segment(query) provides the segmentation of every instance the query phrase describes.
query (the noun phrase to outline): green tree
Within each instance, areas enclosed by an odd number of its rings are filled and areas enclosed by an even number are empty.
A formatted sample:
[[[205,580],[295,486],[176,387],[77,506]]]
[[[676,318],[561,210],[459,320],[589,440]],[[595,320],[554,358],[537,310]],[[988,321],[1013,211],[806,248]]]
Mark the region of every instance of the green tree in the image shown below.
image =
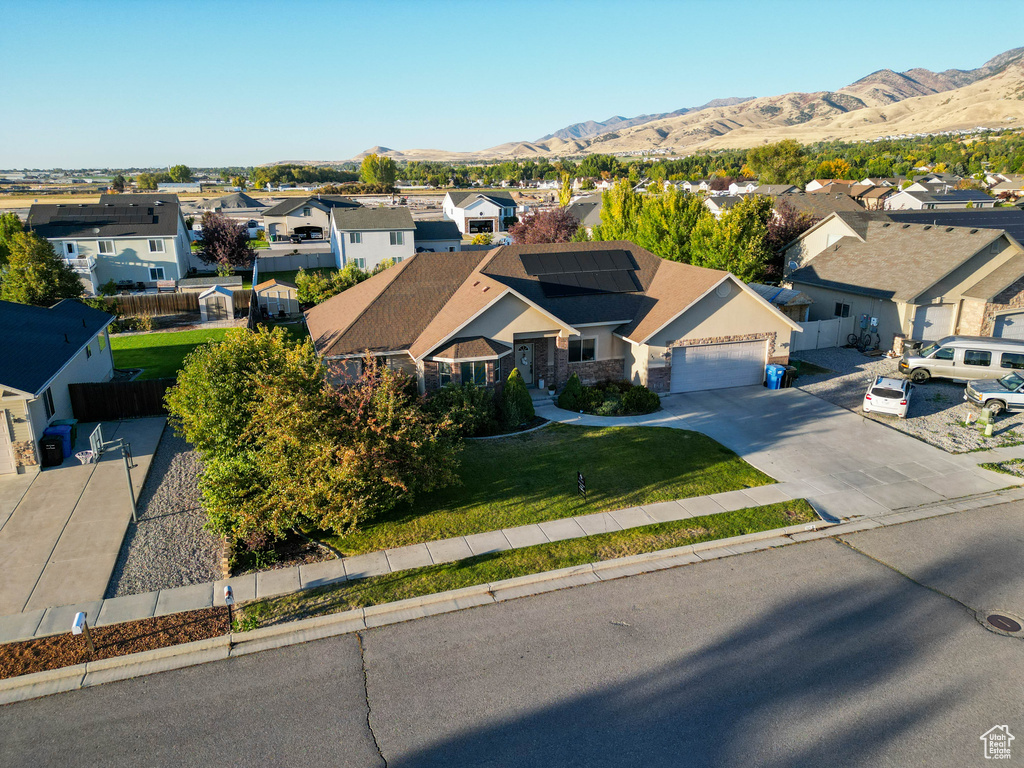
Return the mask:
[[[191,182],[193,178],[192,170],[188,166],[181,164],[172,167],[167,171],[171,181],[178,183],[184,183]]]
[[[763,184],[791,184],[801,186],[807,181],[805,169],[807,157],[804,147],[794,140],[787,139],[776,143],[754,148],[747,153],[747,163]]]
[[[602,194],[601,223],[593,228],[593,239],[599,241],[624,240],[634,240],[639,224],[643,206],[642,195],[634,190],[631,184],[624,179]]]
[[[572,177],[567,173],[563,173],[561,178],[562,180],[558,196],[559,206],[563,208],[569,205],[572,197]]]
[[[328,274],[321,271],[308,272],[303,269],[299,270],[296,276],[297,297],[300,303],[310,305],[318,304],[340,293],[370,277],[369,273],[361,269],[354,264],[349,263],[341,270]]]
[[[231,186],[238,187],[241,191],[245,191],[248,183],[246,177],[240,175],[232,177],[231,182]]]
[[[535,410],[532,402],[532,398],[518,369],[514,367],[502,390],[500,404],[500,413],[503,426],[507,429],[512,429],[531,420],[535,417]]]
[[[392,158],[371,153],[364,158],[360,167],[360,180],[367,184],[379,185],[390,188],[394,186],[397,176],[397,166]]]
[[[138,189],[143,190],[153,190],[157,189],[158,183],[157,178],[154,174],[145,172],[138,174],[135,178],[135,182]]]
[[[482,232],[475,235],[471,240],[471,244],[476,245],[490,245],[493,241],[493,235],[488,232]]]
[[[690,243],[691,263],[699,266],[729,271],[745,282],[755,281],[764,278],[771,256],[771,252],[767,242],[767,223],[772,214],[772,198],[754,195],[747,195],[717,221],[712,217],[701,219],[694,228]]]
[[[76,273],[54,250],[48,241],[31,232],[13,232],[9,240],[7,262],[0,274],[0,300],[43,306],[50,306],[63,298],[79,298],[85,291]]]
[[[120,174],[116,174],[111,181],[111,189],[119,193],[124,192],[126,184],[126,180],[124,176]]]
[[[666,190],[644,198],[633,236],[633,242],[661,257],[685,263],[690,262],[690,240],[693,229],[701,219],[714,218],[699,196],[680,191],[670,185]]]
[[[4,267],[8,260],[12,238],[17,233],[23,232],[24,228],[20,218],[16,213],[10,211],[0,214],[0,270]]]

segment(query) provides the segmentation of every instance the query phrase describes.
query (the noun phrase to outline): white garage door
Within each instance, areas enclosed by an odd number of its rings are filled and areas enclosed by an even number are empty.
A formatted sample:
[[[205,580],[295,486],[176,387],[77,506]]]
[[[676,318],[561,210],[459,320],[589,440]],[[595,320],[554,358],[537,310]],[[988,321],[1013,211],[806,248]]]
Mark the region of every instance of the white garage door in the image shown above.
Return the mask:
[[[913,329],[913,339],[924,340],[934,341],[950,335],[954,305],[932,305],[918,307],[915,314]]]
[[[766,355],[766,341],[715,344],[673,348],[670,391],[674,393],[762,384],[765,372]]]
[[[1015,313],[1011,314],[1001,315],[996,318],[993,336],[1004,338],[1024,340],[1024,313]]]

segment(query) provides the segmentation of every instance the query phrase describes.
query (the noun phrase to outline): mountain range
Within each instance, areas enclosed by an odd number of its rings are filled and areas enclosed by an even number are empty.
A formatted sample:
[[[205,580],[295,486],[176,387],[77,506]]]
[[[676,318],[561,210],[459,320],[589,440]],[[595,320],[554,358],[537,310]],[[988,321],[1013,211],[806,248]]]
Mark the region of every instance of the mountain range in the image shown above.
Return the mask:
[[[776,96],[716,99],[701,106],[629,118],[616,116],[603,121],[588,120],[558,129],[535,141],[511,142],[479,151],[464,152],[424,149],[398,150],[376,146],[351,159],[357,162],[371,152],[403,160],[458,162],[574,156],[595,153],[631,153],[688,154],[702,150],[750,147],[789,138],[805,143],[836,140],[849,141],[870,140],[886,136],[978,128],[1024,128],[1024,46],[1001,53],[976,69],[950,69],[937,73],[921,67],[900,72],[882,68],[836,91],[792,92]]]

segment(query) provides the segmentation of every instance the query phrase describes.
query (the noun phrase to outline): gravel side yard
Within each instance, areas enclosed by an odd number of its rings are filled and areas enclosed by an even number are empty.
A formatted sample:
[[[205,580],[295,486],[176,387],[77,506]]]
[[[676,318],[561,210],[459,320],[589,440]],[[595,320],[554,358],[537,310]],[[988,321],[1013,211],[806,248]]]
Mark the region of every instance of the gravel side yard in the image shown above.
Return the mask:
[[[205,518],[200,508],[198,483],[201,467],[197,455],[190,445],[167,427],[154,458],[150,472],[138,502],[139,524],[130,526],[125,538],[105,597],[116,597],[212,581],[220,579],[221,542],[202,529]]]
[[[830,373],[799,376],[796,386],[827,401],[887,425],[952,453],[982,450],[1024,442],[1024,413],[1004,414],[997,420],[992,438],[986,438],[978,427],[966,425],[966,417],[973,411],[963,399],[964,384],[935,380],[916,386],[912,394],[907,419],[902,419],[889,415],[872,413],[864,414],[861,405],[869,383],[878,375],[903,378],[897,369],[898,359],[868,357],[854,349],[833,348],[801,351],[793,356],[830,370]]]

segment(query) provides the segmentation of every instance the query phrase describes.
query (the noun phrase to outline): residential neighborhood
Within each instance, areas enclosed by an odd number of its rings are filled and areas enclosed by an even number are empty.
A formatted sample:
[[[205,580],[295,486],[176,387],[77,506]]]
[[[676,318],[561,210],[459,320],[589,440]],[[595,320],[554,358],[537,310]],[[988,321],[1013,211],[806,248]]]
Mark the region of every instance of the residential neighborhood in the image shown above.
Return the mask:
[[[1018,681],[1024,669],[1024,233],[1024,11],[1000,2],[905,4],[853,15],[832,6],[671,4],[520,5],[498,18],[518,68],[485,97],[467,65],[424,84],[426,40],[449,42],[479,7],[399,0],[385,10],[354,4],[237,7],[133,4],[44,1],[10,8],[0,61],[11,73],[0,161],[0,559],[0,764],[434,766],[964,766],[1014,758],[1024,726]],[[273,65],[297,39],[360,70],[343,88],[296,99],[295,68]],[[599,88],[564,87],[610,31],[635,61],[601,68]],[[865,25],[919,31],[923,19],[955,18],[981,35],[932,24],[927,44],[873,47]],[[721,52],[758,33],[785,68]],[[456,54],[465,61],[495,61],[494,36],[460,36]],[[176,54],[158,64],[142,42],[181,28]],[[261,47],[257,64],[226,43],[228,30]],[[85,48],[118,40],[97,65]]]

